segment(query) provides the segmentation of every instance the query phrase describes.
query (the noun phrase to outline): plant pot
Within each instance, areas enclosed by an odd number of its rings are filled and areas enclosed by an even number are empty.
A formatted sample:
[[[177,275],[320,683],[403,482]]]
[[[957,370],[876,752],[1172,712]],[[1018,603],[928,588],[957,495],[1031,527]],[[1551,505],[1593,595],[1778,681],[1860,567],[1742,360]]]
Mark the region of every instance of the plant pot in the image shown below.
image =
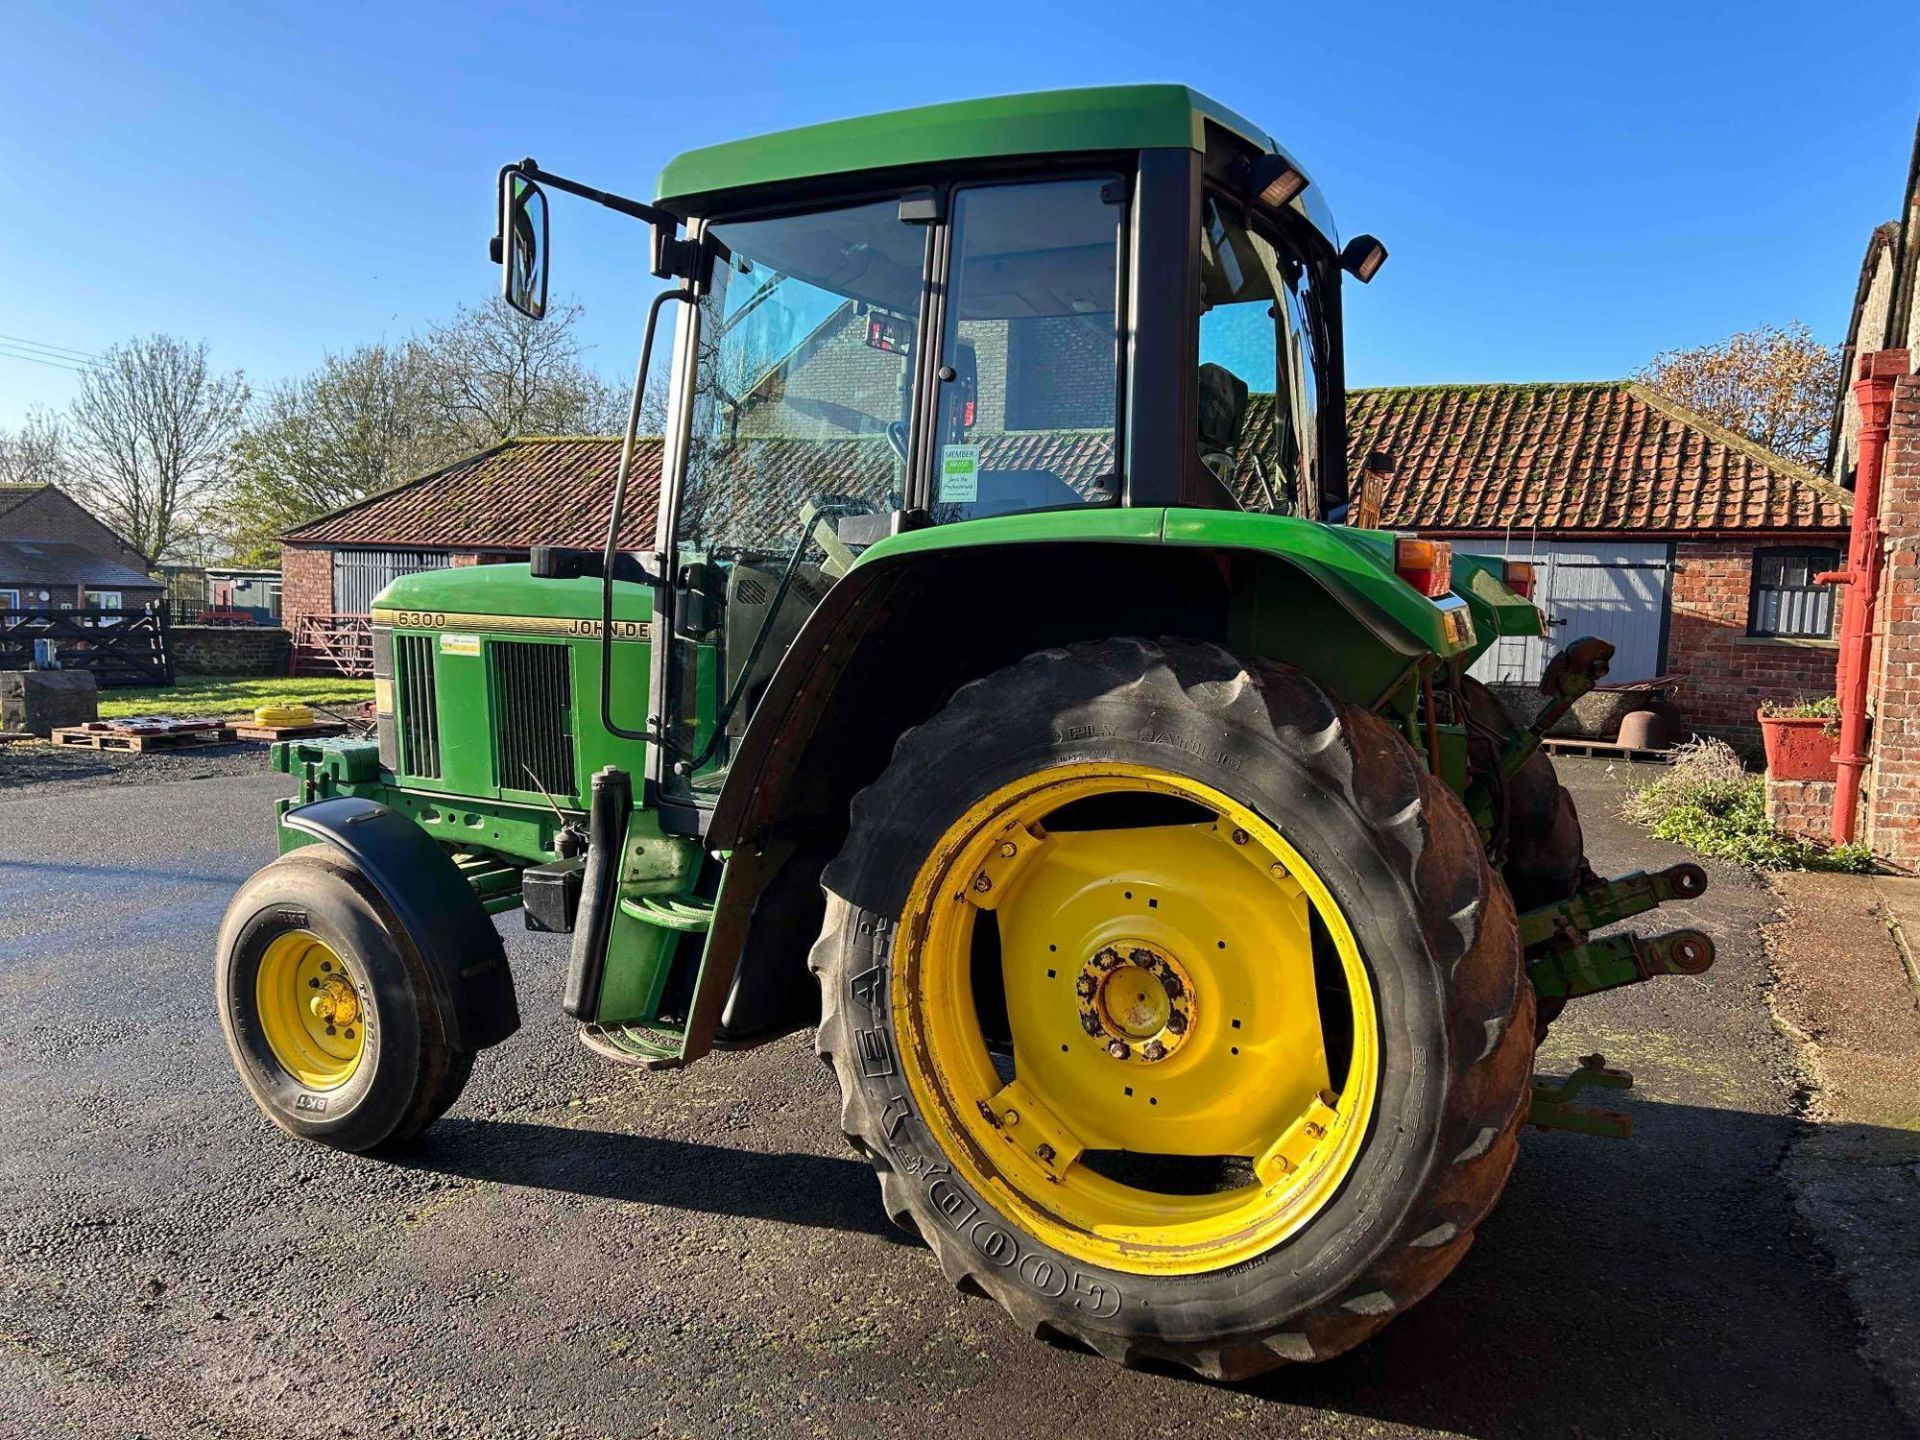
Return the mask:
[[[1831,780],[1835,778],[1835,754],[1839,738],[1829,719],[1770,716],[1761,714],[1759,718],[1765,752],[1767,774],[1777,780]]]

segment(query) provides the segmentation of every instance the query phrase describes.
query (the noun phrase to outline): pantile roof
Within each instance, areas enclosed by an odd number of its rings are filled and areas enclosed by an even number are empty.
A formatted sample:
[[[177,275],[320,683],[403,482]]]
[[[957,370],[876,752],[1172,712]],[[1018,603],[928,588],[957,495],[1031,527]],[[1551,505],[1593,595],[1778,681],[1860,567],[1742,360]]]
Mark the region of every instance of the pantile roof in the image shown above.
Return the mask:
[[[1581,533],[1760,532],[1847,528],[1851,496],[1825,479],[1631,381],[1552,384],[1484,384],[1358,390],[1349,396],[1349,459],[1353,474],[1369,466],[1382,473],[1382,525],[1436,531],[1517,529]]]
[[[1847,527],[1851,496],[1830,482],[1629,381],[1561,384],[1494,384],[1359,390],[1348,401],[1352,473],[1371,467],[1382,487],[1382,525],[1439,532],[1536,530],[1580,534],[1632,534],[1829,531]],[[600,545],[621,445],[612,437],[529,437],[508,441],[287,532],[293,544],[518,550],[537,544]],[[710,507],[749,503],[783,518],[809,495],[832,491],[879,495],[892,472],[892,453],[882,440],[869,437],[840,441],[760,440],[710,486]],[[1087,431],[1014,433],[985,440],[982,468],[1050,470],[1083,491],[1107,466],[1107,444]],[[622,549],[652,549],[659,496],[661,444],[642,438],[636,451],[623,523]],[[1246,422],[1249,444],[1272,422],[1271,397],[1255,395]],[[766,505],[767,489],[783,491],[789,504]]]

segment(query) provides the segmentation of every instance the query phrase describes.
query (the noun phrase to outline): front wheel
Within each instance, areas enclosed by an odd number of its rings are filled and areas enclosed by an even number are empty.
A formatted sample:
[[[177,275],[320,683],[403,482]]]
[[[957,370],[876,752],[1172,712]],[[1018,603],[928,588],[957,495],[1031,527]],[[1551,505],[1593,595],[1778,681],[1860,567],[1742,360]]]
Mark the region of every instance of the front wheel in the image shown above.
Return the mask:
[[[296,850],[252,875],[235,896],[222,923],[216,957],[216,992],[222,1029],[239,1076],[260,1108],[283,1129],[342,1149],[361,1151],[416,1135],[454,1103],[470,1074],[473,1055],[449,1047],[423,962],[397,916],[373,884],[347,857],[322,845]]]
[[[965,688],[932,721],[904,736],[881,779],[855,799],[848,844],[826,873],[827,915],[813,958],[824,996],[819,1046],[838,1072],[847,1134],[877,1167],[889,1213],[927,1240],[956,1284],[991,1296],[1033,1333],[1068,1337],[1126,1363],[1158,1358],[1224,1379],[1341,1353],[1427,1293],[1457,1262],[1509,1173],[1527,1091],[1532,1023],[1512,907],[1465,812],[1394,732],[1285,667],[1250,668],[1213,645],[1119,639],[1040,653]]]

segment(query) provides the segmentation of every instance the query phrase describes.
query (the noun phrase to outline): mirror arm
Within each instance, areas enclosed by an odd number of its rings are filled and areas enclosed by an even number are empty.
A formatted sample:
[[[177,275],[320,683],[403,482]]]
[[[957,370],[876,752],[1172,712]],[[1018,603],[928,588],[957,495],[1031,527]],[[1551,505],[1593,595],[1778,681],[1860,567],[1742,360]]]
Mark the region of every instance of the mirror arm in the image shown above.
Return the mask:
[[[661,208],[597,189],[541,169],[531,157],[507,168],[554,189],[590,200],[656,227],[676,228],[678,223],[675,217]]]

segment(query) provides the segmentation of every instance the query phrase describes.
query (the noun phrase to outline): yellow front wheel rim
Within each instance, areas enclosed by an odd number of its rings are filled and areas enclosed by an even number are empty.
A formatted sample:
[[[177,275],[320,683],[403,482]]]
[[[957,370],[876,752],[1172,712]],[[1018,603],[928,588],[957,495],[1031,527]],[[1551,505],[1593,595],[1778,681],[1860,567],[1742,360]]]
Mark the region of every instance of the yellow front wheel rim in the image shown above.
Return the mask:
[[[276,1061],[305,1088],[317,1091],[335,1089],[352,1078],[366,1047],[365,990],[353,970],[332,947],[308,930],[292,930],[274,937],[262,955],[255,984],[256,1007],[264,1037]]]
[[[904,1075],[941,1150],[974,1189],[1032,1235],[1067,1255],[1124,1272],[1168,1275],[1212,1272],[1267,1252],[1325,1210],[1359,1159],[1380,1081],[1378,1023],[1372,982],[1345,916],[1319,875],[1269,821],[1218,790],[1171,772],[1115,762],[1080,762],[1039,771],[994,791],[951,825],[923,865],[908,896],[890,996]],[[996,971],[1005,1024],[992,1011]],[[1196,1191],[1191,1177],[1210,1170],[1217,1177]]]

